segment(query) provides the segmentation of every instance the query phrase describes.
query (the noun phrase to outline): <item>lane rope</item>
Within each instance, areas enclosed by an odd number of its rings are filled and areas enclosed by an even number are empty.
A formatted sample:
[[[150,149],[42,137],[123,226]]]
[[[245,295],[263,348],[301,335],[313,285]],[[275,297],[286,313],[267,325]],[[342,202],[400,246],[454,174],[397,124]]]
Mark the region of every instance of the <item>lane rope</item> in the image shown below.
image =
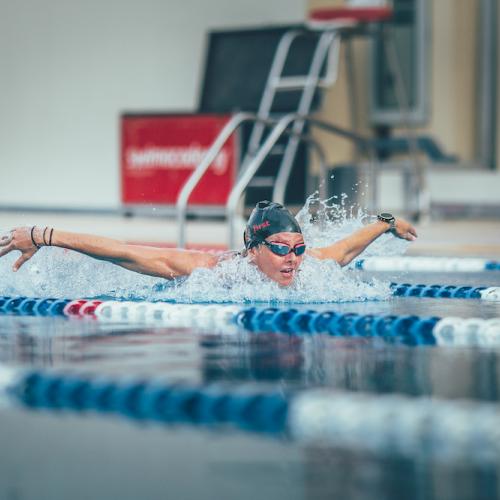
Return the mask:
[[[470,258],[464,257],[460,258],[440,257],[408,256],[401,256],[399,257],[369,257],[357,260],[354,265],[357,269],[361,269],[371,271],[409,271],[432,272],[467,272],[500,271],[500,261],[496,261],[479,258]]]
[[[102,319],[132,321],[145,317],[156,317],[160,319],[174,306],[183,308],[191,307],[193,315],[203,315],[207,307],[224,307],[226,311],[233,311],[242,307],[238,305],[188,304],[180,304],[164,302],[128,301],[104,301],[93,299],[71,299],[0,296],[0,314],[36,315],[45,316],[81,316],[98,317]],[[430,284],[391,283],[391,287],[394,296],[401,297],[477,299],[495,302],[500,302],[500,287],[471,286]]]
[[[89,319],[111,325],[143,325],[151,327],[194,328],[226,334],[235,334],[242,329],[251,332],[268,332],[295,335],[325,334],[338,337],[378,337],[389,343],[409,345],[470,346],[489,347],[500,347],[500,318],[485,319],[481,318],[439,317],[435,316],[423,317],[412,315],[386,315],[347,313],[331,310],[299,309],[284,307],[244,307],[240,305],[202,304],[182,304],[158,302],[105,301],[80,299],[72,301],[60,299],[36,299],[20,297],[16,298],[5,298],[2,307],[9,313],[16,311],[21,314],[39,314],[43,316],[63,315],[70,318]]]
[[[281,389],[264,391],[253,387],[233,387],[214,384],[196,385],[149,379],[127,380],[77,374],[40,371],[22,371],[0,366],[0,394],[11,402],[33,410],[66,411],[84,414],[93,413],[120,416],[135,420],[156,422],[161,424],[203,427],[208,429],[233,428],[292,440],[301,444],[363,450],[389,456],[394,454],[413,458],[422,457],[446,461],[465,460],[469,463],[497,464],[500,457],[500,405],[492,403],[435,399],[397,395],[378,395],[313,389],[293,392]]]

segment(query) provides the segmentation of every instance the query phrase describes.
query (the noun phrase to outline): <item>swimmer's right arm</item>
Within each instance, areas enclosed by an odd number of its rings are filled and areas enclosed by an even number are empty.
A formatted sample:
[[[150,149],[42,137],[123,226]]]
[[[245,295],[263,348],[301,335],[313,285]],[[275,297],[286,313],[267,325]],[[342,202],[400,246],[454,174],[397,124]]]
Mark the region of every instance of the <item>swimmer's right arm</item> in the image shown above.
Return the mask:
[[[121,241],[95,235],[75,233],[64,231],[40,228],[21,227],[14,229],[7,235],[0,239],[0,258],[14,250],[20,251],[21,255],[12,266],[15,272],[37,252],[39,247],[48,245],[73,250],[99,260],[108,261],[132,271],[144,274],[170,279],[191,274],[193,270],[200,267],[211,268],[217,264],[219,258],[209,253],[175,249],[168,249],[128,244]]]

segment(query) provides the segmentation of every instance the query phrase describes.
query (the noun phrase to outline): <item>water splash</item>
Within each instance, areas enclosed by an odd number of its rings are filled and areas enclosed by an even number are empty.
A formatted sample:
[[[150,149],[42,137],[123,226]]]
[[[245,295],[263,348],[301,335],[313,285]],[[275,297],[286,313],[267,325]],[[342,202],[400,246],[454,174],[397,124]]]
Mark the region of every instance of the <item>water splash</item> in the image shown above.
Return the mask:
[[[329,245],[347,236],[353,232],[376,220],[375,216],[368,214],[364,208],[356,204],[351,204],[348,197],[345,193],[341,195],[339,200],[337,196],[325,200],[319,199],[319,194],[317,191],[308,197],[304,205],[296,217],[302,228],[306,244],[311,247],[321,247]],[[363,253],[363,257],[386,255],[402,255],[407,250],[409,242],[396,237],[390,233],[386,233],[373,242]]]
[[[354,271],[345,271],[334,261],[320,261],[311,257],[306,257],[296,278],[290,287],[282,287],[266,278],[245,256],[222,261],[214,270],[199,269],[179,285],[174,288],[167,288],[159,294],[161,298],[186,302],[229,302],[302,303],[335,302],[369,300],[384,300],[390,296],[389,284],[374,279],[369,282],[362,281]]]
[[[244,257],[223,260],[215,269],[197,269],[188,278],[172,281],[140,275],[106,262],[98,261],[77,253],[57,248],[43,248],[16,273],[11,272],[12,265],[19,254],[15,252],[0,259],[0,295],[74,298],[107,296],[113,298],[156,300],[169,300],[181,302],[264,302],[269,303],[284,302],[305,303],[386,300],[390,295],[389,283],[373,279],[367,282],[361,279],[355,270],[342,268],[334,261],[320,261],[311,257],[306,257],[292,286],[284,288],[272,282]],[[330,199],[321,201],[316,193],[309,197],[297,217],[302,226],[306,243],[312,247],[325,246],[348,235],[368,222],[370,217],[360,208],[347,208],[346,196],[337,203]],[[409,244],[386,233],[368,248],[364,255],[376,255],[403,254]]]
[[[25,296],[67,298],[92,297],[106,295],[113,297],[131,298],[149,293],[152,287],[158,282],[158,278],[149,277],[125,270],[108,262],[102,262],[74,252],[58,248],[42,248],[26,263],[16,273],[12,272],[12,265],[19,256],[19,252],[13,252],[0,259],[0,295],[15,296]]]

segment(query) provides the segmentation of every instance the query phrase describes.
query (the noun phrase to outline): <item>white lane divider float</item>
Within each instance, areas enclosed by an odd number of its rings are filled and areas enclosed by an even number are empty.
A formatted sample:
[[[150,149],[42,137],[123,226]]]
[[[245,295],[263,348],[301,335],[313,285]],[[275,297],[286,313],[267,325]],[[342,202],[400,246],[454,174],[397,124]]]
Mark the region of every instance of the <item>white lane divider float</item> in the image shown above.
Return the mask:
[[[108,301],[100,304],[96,307],[94,314],[97,319],[104,322],[121,323],[143,323],[169,327],[227,327],[233,323],[233,319],[242,308],[236,305],[184,304],[153,302]]]
[[[444,346],[472,346],[487,347],[500,346],[500,318],[485,319],[479,318],[444,317],[434,327],[433,332],[437,345]]]
[[[372,271],[403,271],[436,272],[481,272],[487,270],[488,266],[491,262],[485,259],[479,258],[464,258],[432,257],[405,256],[401,257],[369,257],[357,261],[356,267],[360,269]]]
[[[483,300],[492,301],[500,301],[500,287],[489,287],[480,292],[482,301]]]
[[[353,393],[333,393],[327,390],[309,390],[295,397],[289,409],[288,422],[292,437],[297,441],[322,447],[337,446],[413,457],[418,456],[432,457],[438,460],[462,460],[487,463],[492,460],[496,464],[500,453],[500,405],[467,401],[448,401],[421,397],[413,398],[397,395],[376,395]]]

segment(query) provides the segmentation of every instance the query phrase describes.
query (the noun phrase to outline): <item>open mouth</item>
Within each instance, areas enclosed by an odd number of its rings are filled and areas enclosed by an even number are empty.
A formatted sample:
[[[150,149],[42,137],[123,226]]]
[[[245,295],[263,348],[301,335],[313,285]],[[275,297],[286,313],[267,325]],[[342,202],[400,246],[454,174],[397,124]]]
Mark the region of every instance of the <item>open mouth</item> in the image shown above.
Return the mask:
[[[282,269],[280,272],[283,276],[288,277],[293,277],[294,271],[296,271],[292,268],[285,268],[287,269]]]

